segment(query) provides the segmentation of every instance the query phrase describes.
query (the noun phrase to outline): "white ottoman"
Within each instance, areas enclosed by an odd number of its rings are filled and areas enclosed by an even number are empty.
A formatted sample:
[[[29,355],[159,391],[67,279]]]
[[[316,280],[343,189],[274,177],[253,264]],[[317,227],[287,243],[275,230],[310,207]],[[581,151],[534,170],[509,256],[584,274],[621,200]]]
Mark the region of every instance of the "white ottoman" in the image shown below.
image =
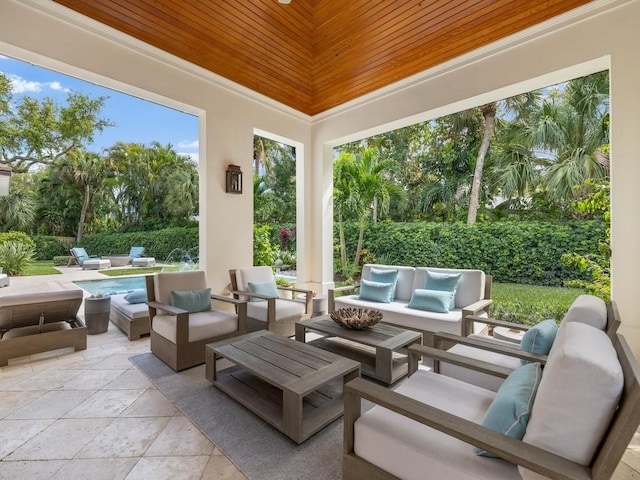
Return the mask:
[[[111,267],[110,260],[106,259],[91,259],[85,261],[82,265],[82,270],[96,270],[107,269]]]
[[[7,274],[0,274],[0,287],[5,287],[9,285],[9,278]]]
[[[151,267],[155,266],[155,258],[153,257],[140,257],[132,260],[132,266],[136,267]]]

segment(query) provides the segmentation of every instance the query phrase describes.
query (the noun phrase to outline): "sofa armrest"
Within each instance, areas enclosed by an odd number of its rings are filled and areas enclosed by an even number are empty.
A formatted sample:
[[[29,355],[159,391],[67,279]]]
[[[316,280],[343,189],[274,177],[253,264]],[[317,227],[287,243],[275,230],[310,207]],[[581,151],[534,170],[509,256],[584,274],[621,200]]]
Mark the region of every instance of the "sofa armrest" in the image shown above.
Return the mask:
[[[547,356],[528,352],[520,350],[515,343],[512,348],[501,343],[494,342],[489,339],[485,340],[476,338],[463,337],[438,331],[434,336],[435,344],[436,348],[441,349],[452,346],[450,344],[460,344],[518,358],[532,362],[538,362],[544,365],[547,360]]]
[[[188,314],[189,312],[185,310],[169,305],[163,304],[159,302],[153,301],[146,302],[149,307],[156,309],[160,309],[166,311],[168,314],[176,316],[182,314]]]
[[[277,286],[279,290],[288,291],[292,292],[293,301],[300,301],[296,299],[296,293],[304,296],[305,310],[305,314],[309,314],[312,310],[313,290],[302,289],[294,287]]]
[[[247,329],[247,302],[242,300],[237,299],[230,297],[213,294],[211,294],[211,299],[235,305],[236,312],[238,316],[238,331],[241,333],[245,333]]]
[[[438,365],[440,361],[502,378],[506,378],[512,371],[511,369],[488,362],[478,360],[424,345],[413,345],[408,348],[408,371],[409,375],[413,374],[418,368],[418,362],[421,357],[427,357],[432,359],[434,364],[434,371],[437,371]]]
[[[331,313],[335,311],[335,297],[336,299],[335,292],[345,292],[354,291],[354,292],[360,288],[359,284],[355,285],[350,285],[339,287],[332,289],[328,289],[328,312]]]
[[[345,456],[355,456],[354,447],[355,440],[354,431],[354,423],[361,415],[361,399],[367,400],[469,444],[493,453],[507,461],[524,467],[552,479],[591,479],[590,469],[550,452],[502,434],[483,426],[421,402],[360,378],[356,378],[344,386],[344,435],[343,452]]]
[[[466,319],[469,317],[474,317],[484,310],[488,316],[489,308],[494,301],[491,299],[482,299],[462,308],[462,314],[461,335],[466,336],[474,332],[473,325],[474,322]]]
[[[489,317],[482,317],[474,315],[466,316],[466,321],[484,323],[491,326],[497,326],[515,329],[526,331],[530,329],[531,325],[520,324],[491,318]]]

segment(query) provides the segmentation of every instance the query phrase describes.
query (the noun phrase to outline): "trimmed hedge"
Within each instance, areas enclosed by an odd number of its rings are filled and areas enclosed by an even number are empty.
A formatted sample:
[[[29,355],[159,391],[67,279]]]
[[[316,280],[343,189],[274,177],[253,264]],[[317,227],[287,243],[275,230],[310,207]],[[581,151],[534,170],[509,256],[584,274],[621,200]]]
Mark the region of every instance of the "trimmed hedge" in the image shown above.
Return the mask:
[[[128,254],[132,246],[145,246],[145,255],[155,257],[157,261],[163,262],[169,260],[177,261],[181,261],[185,254],[189,255],[193,260],[197,260],[199,243],[199,228],[174,227],[155,231],[99,234],[86,235],[79,245],[85,248],[88,254],[102,256]]]
[[[364,235],[364,247],[378,262],[401,265],[458,268],[478,268],[492,275],[495,281],[536,285],[563,286],[567,280],[578,279],[590,280],[589,272],[581,272],[562,263],[560,259],[564,253],[573,252],[583,255],[597,253],[599,242],[605,241],[605,224],[598,221],[572,221],[565,224],[556,224],[536,222],[512,222],[480,223],[470,226],[462,223],[448,224],[416,222],[412,223],[395,223],[385,222],[368,225]],[[349,258],[353,259],[359,230],[357,224],[346,224],[345,229]],[[338,242],[337,224],[333,236]]]

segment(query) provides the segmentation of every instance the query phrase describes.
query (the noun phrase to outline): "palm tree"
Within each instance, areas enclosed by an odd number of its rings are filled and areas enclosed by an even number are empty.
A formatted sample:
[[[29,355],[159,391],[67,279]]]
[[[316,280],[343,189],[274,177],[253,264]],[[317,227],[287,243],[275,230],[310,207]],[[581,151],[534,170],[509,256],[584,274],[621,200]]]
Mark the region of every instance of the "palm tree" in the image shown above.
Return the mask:
[[[60,178],[64,180],[68,180],[82,188],[83,198],[77,227],[76,242],[80,242],[84,232],[86,220],[89,213],[92,197],[101,186],[105,178],[109,176],[109,173],[104,162],[98,154],[82,151],[67,155],[56,167]]]
[[[386,173],[393,167],[394,163],[391,159],[382,159],[377,148],[364,148],[359,154],[344,153],[338,159],[334,168],[334,201],[337,206],[338,219],[341,231],[341,246],[344,246],[342,224],[346,215],[350,216],[358,221],[359,227],[358,241],[353,263],[354,267],[359,264],[363,243],[365,227],[370,216],[373,222],[377,222],[379,215],[387,214],[392,199],[400,200],[404,198],[404,192],[401,187],[391,181]],[[345,249],[341,249],[343,264],[347,265]]]
[[[0,231],[16,230],[21,231],[30,231],[36,222],[37,202],[36,202],[34,189],[29,185],[28,174],[14,174],[11,180],[10,190],[9,195],[0,197]]]

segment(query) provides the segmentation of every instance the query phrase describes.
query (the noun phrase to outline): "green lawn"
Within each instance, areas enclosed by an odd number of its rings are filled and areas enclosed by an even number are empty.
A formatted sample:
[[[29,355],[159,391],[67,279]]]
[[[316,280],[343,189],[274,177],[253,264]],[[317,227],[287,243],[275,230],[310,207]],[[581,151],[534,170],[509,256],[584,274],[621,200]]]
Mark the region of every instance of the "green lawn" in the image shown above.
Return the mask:
[[[22,274],[22,276],[47,275],[52,275],[61,274],[61,272],[54,268],[54,263],[50,260],[45,260],[41,261],[34,261],[29,263]]]
[[[524,285],[508,283],[493,283],[492,298],[494,302],[491,309],[491,317],[511,322],[530,324],[534,324],[545,319],[552,318],[559,322],[564,316],[569,307],[576,297],[585,292],[579,289],[560,287],[555,287]]]

